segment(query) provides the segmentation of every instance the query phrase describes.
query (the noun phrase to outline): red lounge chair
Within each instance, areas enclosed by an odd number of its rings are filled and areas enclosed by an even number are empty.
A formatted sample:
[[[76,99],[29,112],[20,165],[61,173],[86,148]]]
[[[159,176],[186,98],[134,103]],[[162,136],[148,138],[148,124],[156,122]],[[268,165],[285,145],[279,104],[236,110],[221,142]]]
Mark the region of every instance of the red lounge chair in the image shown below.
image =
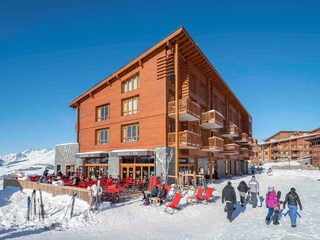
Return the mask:
[[[187,204],[190,200],[190,202],[196,201],[194,202],[198,202],[202,197],[204,190],[204,188],[198,188],[196,194],[192,196],[187,197]]]
[[[207,188],[206,192],[204,196],[198,199],[198,201],[206,201],[206,205],[208,203],[211,196],[213,192],[213,188]]]
[[[172,203],[167,204],[165,209],[164,212],[170,213],[172,215],[177,207],[177,206],[179,203],[181,199],[182,195],[181,193],[175,193],[175,194],[171,202]],[[174,209],[173,210],[172,212],[168,212],[167,209],[168,208]]]

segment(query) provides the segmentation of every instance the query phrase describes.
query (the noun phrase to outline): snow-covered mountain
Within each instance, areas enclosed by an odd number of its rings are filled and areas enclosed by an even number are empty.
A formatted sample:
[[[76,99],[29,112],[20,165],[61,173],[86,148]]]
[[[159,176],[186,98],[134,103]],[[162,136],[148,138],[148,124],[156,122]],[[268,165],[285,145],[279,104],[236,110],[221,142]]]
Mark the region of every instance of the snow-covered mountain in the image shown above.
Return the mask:
[[[11,153],[0,157],[0,179],[2,179],[4,175],[15,174],[19,172],[23,172],[29,175],[32,174],[42,174],[42,173],[46,167],[53,171],[54,165],[55,149],[29,149],[22,152],[16,153]]]

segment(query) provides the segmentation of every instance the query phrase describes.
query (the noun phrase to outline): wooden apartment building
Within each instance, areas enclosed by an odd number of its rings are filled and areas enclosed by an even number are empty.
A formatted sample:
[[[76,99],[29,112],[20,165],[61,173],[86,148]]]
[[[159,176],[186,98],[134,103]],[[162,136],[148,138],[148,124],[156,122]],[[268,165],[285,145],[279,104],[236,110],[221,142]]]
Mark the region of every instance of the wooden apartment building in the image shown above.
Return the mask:
[[[256,140],[252,138],[252,120],[251,116],[199,48],[183,27],[181,27],[123,67],[94,86],[70,102],[69,106],[76,110],[76,140],[79,145],[77,157],[81,159],[80,164],[65,163],[65,167],[74,171],[79,170],[85,173],[94,172],[104,175],[119,175],[123,178],[130,176],[140,180],[144,175],[159,174],[160,169],[156,166],[164,161],[157,161],[156,149],[167,149],[165,158],[173,163],[170,172],[175,175],[179,172],[194,171],[222,177],[226,174],[246,174],[247,162],[252,154],[253,146],[257,144]]]
[[[274,161],[278,162],[279,161],[298,160],[311,158],[312,154],[312,150],[311,143],[307,140],[310,138],[316,136],[320,134],[320,128],[310,131],[281,131],[275,134],[268,138],[263,142],[259,143],[260,151],[260,161]]]

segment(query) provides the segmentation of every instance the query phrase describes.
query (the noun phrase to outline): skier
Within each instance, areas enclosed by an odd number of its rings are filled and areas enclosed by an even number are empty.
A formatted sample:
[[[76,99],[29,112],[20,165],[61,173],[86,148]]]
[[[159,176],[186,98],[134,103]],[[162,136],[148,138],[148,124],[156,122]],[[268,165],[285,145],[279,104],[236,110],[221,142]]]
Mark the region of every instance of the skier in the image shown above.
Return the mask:
[[[259,183],[256,181],[255,176],[252,176],[252,179],[250,180],[248,186],[249,184],[249,189],[251,194],[252,206],[254,208],[256,208],[257,204],[257,197],[259,197]]]
[[[237,188],[239,192],[241,204],[242,208],[244,205],[244,201],[249,188],[248,189],[248,185],[244,182],[246,181],[241,181],[238,186]]]
[[[266,206],[268,209],[268,213],[265,220],[268,225],[270,224],[270,221],[273,214],[275,205],[278,203],[276,196],[276,194],[273,186],[269,186],[268,189],[268,193],[266,195]]]
[[[283,204],[283,210],[288,202],[289,214],[291,223],[291,227],[296,227],[297,209],[297,204],[299,204],[300,211],[302,211],[302,207],[300,199],[297,193],[296,192],[295,188],[291,188],[291,190],[286,196],[285,200]]]
[[[224,187],[222,193],[222,203],[223,205],[226,201],[225,212],[227,212],[227,218],[231,223],[232,221],[231,216],[232,218],[232,213],[233,213],[235,209],[235,205],[237,201],[236,196],[236,194],[233,187],[232,188],[231,183],[232,182],[228,181],[227,186]]]

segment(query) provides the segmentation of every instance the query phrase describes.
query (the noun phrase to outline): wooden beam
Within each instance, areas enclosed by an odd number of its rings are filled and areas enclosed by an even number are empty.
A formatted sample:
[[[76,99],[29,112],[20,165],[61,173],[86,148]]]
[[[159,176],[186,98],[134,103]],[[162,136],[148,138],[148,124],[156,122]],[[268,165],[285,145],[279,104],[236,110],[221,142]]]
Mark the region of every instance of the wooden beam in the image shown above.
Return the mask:
[[[178,70],[179,64],[179,44],[177,41],[175,44],[175,60],[174,64],[175,78],[175,175],[177,180],[178,180],[179,174],[179,68]]]

